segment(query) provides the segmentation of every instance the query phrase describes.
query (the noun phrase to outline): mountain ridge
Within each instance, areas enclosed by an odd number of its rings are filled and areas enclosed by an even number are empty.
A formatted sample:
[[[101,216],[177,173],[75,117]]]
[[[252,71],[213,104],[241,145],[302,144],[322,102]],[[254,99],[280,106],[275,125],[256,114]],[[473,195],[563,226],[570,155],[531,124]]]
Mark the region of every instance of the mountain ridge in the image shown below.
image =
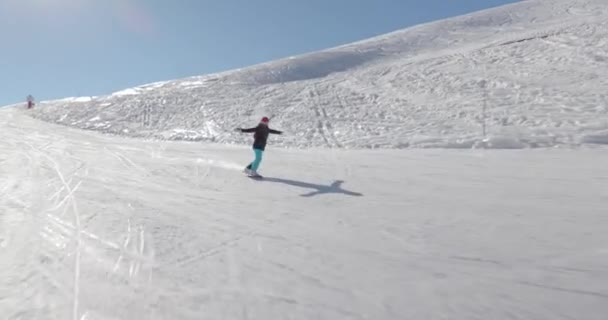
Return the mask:
[[[232,132],[233,127],[255,124],[262,115],[273,116],[273,123],[289,133],[275,144],[283,147],[376,148],[432,147],[465,148],[481,147],[498,148],[514,148],[569,146],[608,141],[608,125],[597,117],[607,113],[606,82],[600,75],[607,71],[608,44],[605,39],[608,34],[608,10],[598,0],[558,1],[527,1],[416,26],[343,46],[225,72],[151,84],[124,90],[107,96],[46,102],[32,114],[37,118],[81,128],[137,137],[247,144],[248,139]]]

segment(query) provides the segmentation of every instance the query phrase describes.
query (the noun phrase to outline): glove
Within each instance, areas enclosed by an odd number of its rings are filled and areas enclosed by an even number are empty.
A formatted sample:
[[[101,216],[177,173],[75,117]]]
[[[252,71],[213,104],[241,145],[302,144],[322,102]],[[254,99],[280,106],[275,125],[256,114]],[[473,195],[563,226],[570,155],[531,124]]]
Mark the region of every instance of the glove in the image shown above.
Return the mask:
[[[243,130],[240,128],[236,128],[235,130],[236,132],[240,132]]]

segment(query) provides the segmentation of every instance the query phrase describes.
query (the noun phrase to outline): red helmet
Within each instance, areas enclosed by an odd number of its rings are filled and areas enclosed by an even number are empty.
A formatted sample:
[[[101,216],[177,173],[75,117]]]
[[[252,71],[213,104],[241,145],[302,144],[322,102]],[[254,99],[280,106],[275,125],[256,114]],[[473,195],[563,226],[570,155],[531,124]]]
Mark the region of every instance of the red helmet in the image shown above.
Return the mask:
[[[267,123],[265,124],[269,123],[269,119],[268,117],[264,117],[261,119],[261,123]]]

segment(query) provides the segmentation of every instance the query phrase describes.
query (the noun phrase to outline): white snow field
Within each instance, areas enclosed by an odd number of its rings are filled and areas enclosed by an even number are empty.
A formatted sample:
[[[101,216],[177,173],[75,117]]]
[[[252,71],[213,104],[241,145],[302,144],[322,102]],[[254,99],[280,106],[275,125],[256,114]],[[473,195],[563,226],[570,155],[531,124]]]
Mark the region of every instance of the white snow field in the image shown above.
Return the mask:
[[[0,110],[0,311],[2,319],[307,319],[555,319],[605,320],[608,313],[608,220],[608,152],[602,149],[470,150],[421,149],[408,150],[307,150],[269,149],[262,170],[267,180],[254,181],[239,172],[251,157],[249,148],[184,142],[150,142],[107,136],[40,122],[15,109]]]
[[[608,3],[604,0],[533,0],[416,27],[342,47],[224,73],[130,88],[108,96],[70,98],[42,103],[33,111],[14,106],[0,109],[0,319],[23,320],[40,319],[104,320],[145,319],[418,320],[504,320],[608,320],[608,149],[600,145],[608,143]],[[266,179],[256,182],[240,172],[251,159],[250,136],[236,134],[234,127],[255,125],[262,115],[274,116],[270,125],[286,134],[271,137],[261,170]],[[485,120],[487,136],[481,132]]]
[[[248,139],[232,131],[233,127],[257,122],[262,115],[273,115],[273,124],[292,133],[276,143],[282,146],[350,148],[405,148],[409,147],[488,148],[528,148],[593,144],[608,144],[608,25],[608,3],[604,0],[531,0],[451,19],[418,26],[345,46],[229,72],[147,85],[118,92],[108,96],[77,98],[45,103],[35,113],[35,117],[67,125],[130,136],[177,140],[199,140],[228,143],[245,143]],[[485,138],[481,127],[484,121],[488,130]]]

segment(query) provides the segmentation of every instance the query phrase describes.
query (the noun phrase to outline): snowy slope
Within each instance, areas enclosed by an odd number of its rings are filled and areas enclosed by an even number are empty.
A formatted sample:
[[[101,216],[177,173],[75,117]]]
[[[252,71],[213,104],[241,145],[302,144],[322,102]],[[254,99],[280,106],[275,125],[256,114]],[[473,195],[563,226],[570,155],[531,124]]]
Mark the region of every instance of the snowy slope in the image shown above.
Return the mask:
[[[158,83],[125,90],[108,96],[69,99],[44,103],[33,114],[38,118],[77,127],[130,136],[237,143],[247,143],[248,138],[233,132],[234,127],[255,125],[262,115],[272,115],[274,126],[290,133],[274,144],[292,147],[370,148],[441,147],[467,148],[476,147],[520,148],[529,147],[571,146],[583,143],[608,143],[608,41],[608,6],[605,0],[531,0],[447,20],[422,25],[345,46],[224,73]]]
[[[342,47],[226,73],[151,84],[100,97],[78,97],[43,103],[33,112],[13,107],[0,109],[0,318],[14,320],[231,319],[340,320],[453,319],[531,320],[605,320],[608,313],[608,242],[606,208],[608,201],[608,152],[603,148],[566,148],[527,150],[348,150],[344,148],[471,147],[515,148],[606,143],[607,12],[605,1],[557,1],[530,1],[405,30]],[[289,133],[273,139],[261,168],[265,181],[249,180],[240,172],[252,155],[249,145],[223,145],[249,142],[249,136],[234,135],[233,127],[251,125],[263,115],[274,115],[272,125]],[[220,144],[156,141],[104,135],[78,128],[138,137],[215,141]],[[487,140],[481,133],[482,100],[487,100]]]
[[[0,110],[0,318],[14,320],[72,319],[76,320],[161,319],[197,320],[238,319],[334,320],[361,319],[551,320],[556,319],[605,320],[608,313],[608,244],[606,210],[608,199],[608,154],[603,150],[306,150],[272,150],[263,165],[266,181],[249,180],[239,171],[250,158],[250,148],[194,143],[140,141],[101,135],[40,122],[15,109]]]

